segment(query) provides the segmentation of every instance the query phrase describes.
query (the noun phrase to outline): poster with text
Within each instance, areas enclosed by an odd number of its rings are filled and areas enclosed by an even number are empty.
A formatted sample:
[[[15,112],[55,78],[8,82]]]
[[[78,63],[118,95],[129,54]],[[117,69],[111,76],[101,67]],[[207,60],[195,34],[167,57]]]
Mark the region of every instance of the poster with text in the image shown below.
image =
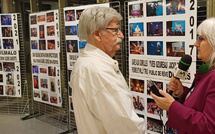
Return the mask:
[[[138,114],[143,116],[146,121],[147,129],[146,133],[165,133],[162,126],[166,123],[168,117],[166,111],[160,109],[150,95],[150,86],[147,84],[152,82],[158,88],[168,93],[168,84],[171,78],[177,70],[179,61],[185,54],[192,56],[192,63],[186,74],[185,80],[181,80],[183,84],[189,87],[194,79],[194,75],[196,72],[196,49],[193,47],[196,40],[197,16],[197,0],[192,0],[188,1],[182,0],[143,0],[139,1],[128,2],[128,29],[129,75],[129,84],[130,90],[133,95],[134,105],[135,110]],[[153,129],[155,125],[157,129]]]
[[[21,74],[19,54],[20,46],[19,38],[18,21],[18,14],[0,14],[0,63],[0,96],[17,97],[21,97],[22,92],[21,91]]]
[[[30,28],[30,36],[31,40],[30,41],[31,53],[32,75],[33,96],[35,101],[39,101],[45,103],[60,107],[62,106],[61,80],[60,77],[61,76],[60,71],[60,42],[59,19],[59,14],[58,10],[52,10],[50,11],[34,13],[30,14],[29,18]]]

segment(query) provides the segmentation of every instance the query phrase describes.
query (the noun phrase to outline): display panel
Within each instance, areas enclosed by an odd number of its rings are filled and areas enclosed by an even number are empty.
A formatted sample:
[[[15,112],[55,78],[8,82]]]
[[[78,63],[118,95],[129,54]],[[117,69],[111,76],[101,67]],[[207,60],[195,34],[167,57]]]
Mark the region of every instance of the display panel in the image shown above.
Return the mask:
[[[39,101],[45,103],[61,107],[62,105],[61,81],[60,76],[61,76],[60,71],[60,42],[59,19],[59,14],[58,10],[52,10],[50,11],[42,12],[30,14],[29,18],[30,20],[30,34],[31,42],[30,40],[31,50],[31,56],[32,72],[33,96],[35,101]]]
[[[0,14],[1,21],[0,24],[0,96],[19,97],[21,97],[22,92],[21,87],[21,73],[19,56],[20,46],[19,38],[18,19],[18,14]]]

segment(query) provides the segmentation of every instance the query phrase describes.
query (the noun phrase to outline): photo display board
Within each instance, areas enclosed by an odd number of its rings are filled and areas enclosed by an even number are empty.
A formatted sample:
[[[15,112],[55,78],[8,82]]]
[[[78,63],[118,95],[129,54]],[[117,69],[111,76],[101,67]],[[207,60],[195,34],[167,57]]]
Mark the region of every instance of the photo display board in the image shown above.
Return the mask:
[[[165,124],[168,118],[168,113],[158,107],[153,99],[150,95],[150,89],[147,83],[150,79],[160,89],[166,92],[169,92],[168,88],[168,84],[175,71],[182,56],[186,54],[190,55],[192,58],[192,63],[188,71],[188,74],[185,80],[181,80],[184,86],[190,86],[194,78],[194,74],[196,73],[196,49],[193,47],[196,40],[197,8],[197,0],[174,0],[176,1],[168,0],[143,0],[141,1],[128,2],[128,19],[129,61],[129,85],[131,93],[133,94],[134,106],[136,113],[145,119],[146,123],[147,133],[164,133],[162,125]],[[170,128],[168,131],[173,132]],[[160,119],[160,113],[162,119]]]
[[[65,37],[66,41],[65,41],[67,53],[67,59],[68,77],[68,84],[70,81],[70,76],[76,62],[79,56],[80,52],[80,50],[86,46],[87,42],[85,41],[80,41],[78,35],[78,29],[79,19],[81,14],[85,9],[97,6],[109,7],[109,3],[105,3],[103,4],[98,4],[83,6],[72,7],[68,7],[64,8],[64,12],[65,30]],[[70,111],[73,111],[72,100],[72,90],[69,85],[68,89],[69,95],[69,97]]]
[[[60,42],[59,19],[59,14],[58,10],[52,10],[50,11],[42,12],[30,14],[29,18],[30,28],[30,34],[31,42],[30,40],[31,50],[31,56],[32,72],[33,96],[35,101],[37,101],[57,106],[61,107],[62,105],[62,100],[60,72]]]
[[[0,19],[1,17],[0,24],[0,96],[19,97],[21,97],[21,77],[20,66],[19,53],[20,47],[19,36],[18,23],[18,19],[17,14],[0,14]]]

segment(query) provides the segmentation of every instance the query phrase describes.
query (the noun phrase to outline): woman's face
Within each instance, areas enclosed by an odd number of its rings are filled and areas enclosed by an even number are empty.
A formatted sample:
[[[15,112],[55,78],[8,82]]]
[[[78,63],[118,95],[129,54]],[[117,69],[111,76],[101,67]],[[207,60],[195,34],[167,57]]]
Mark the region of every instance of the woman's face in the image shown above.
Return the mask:
[[[198,54],[198,58],[205,62],[208,62],[210,59],[211,54],[213,50],[213,49],[209,43],[209,42],[206,36],[204,35],[200,35],[202,36],[198,36],[198,38],[194,45],[196,48],[197,46]]]

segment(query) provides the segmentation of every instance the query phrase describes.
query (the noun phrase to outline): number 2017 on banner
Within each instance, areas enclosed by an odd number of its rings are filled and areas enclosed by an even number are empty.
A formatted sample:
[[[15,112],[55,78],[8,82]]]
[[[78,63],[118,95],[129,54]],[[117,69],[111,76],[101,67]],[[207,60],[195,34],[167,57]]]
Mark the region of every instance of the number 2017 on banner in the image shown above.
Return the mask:
[[[192,27],[190,31],[191,36],[191,40],[195,39],[194,38],[194,32],[193,25],[194,27],[195,20],[194,16],[190,16],[189,23],[190,27]],[[190,0],[191,6],[190,5],[190,10],[195,10],[195,5],[194,7],[195,3],[195,0]],[[189,45],[190,49],[191,48],[190,54],[191,56],[193,51],[194,45]]]

